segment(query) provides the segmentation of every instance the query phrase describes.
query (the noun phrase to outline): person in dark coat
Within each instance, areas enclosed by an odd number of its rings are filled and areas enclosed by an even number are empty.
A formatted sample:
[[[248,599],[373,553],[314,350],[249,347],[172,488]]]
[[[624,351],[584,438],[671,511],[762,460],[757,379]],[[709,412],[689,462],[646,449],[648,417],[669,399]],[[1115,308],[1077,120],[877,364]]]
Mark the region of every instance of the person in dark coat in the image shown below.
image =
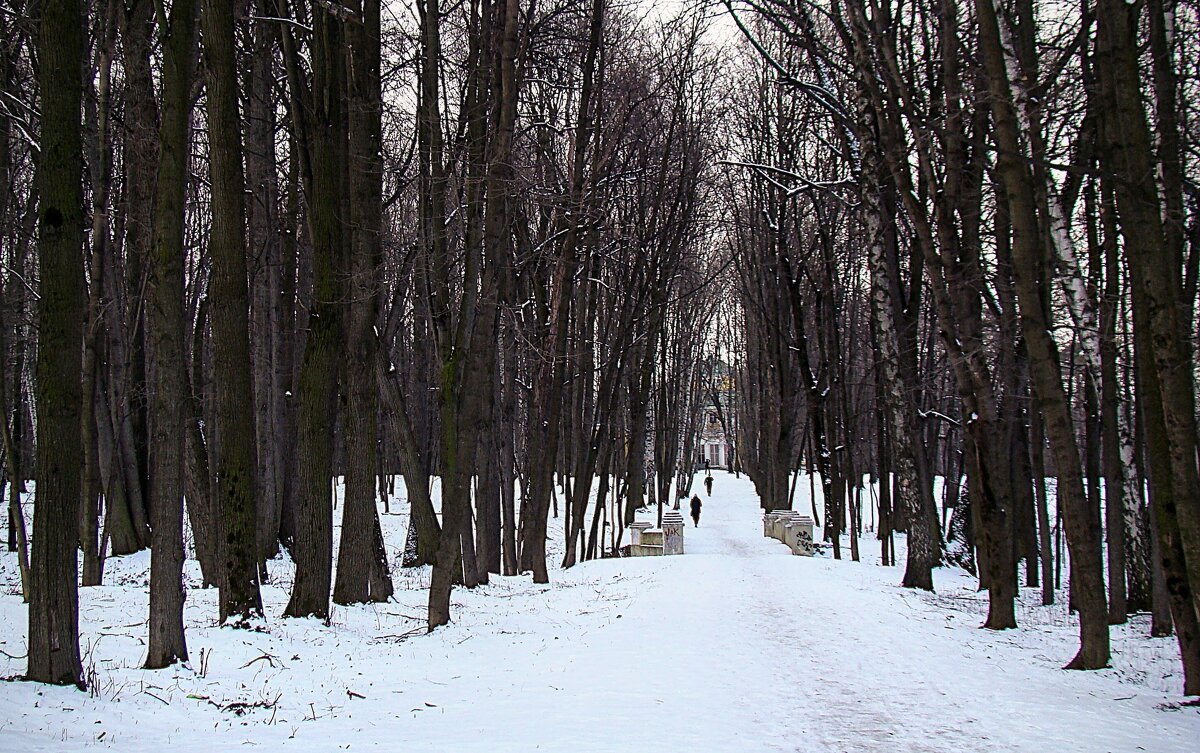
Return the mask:
[[[707,493],[707,495],[711,497],[712,493],[712,489],[714,480],[711,474],[706,476],[704,483]]]
[[[694,495],[691,499],[691,516],[694,522],[694,527],[698,527],[702,504],[700,497],[698,495]]]

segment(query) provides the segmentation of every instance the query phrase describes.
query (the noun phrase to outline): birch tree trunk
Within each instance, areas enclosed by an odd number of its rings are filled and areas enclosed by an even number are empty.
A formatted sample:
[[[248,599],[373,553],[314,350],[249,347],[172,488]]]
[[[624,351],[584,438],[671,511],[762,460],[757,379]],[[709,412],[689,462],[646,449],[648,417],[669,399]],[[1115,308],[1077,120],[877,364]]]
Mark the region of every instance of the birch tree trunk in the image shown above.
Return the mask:
[[[903,374],[900,334],[896,315],[899,310],[895,249],[889,242],[884,226],[889,222],[880,177],[883,168],[879,161],[879,126],[869,90],[876,75],[868,58],[867,24],[861,4],[852,2],[847,5],[851,12],[851,28],[855,38],[853,53],[858,86],[856,97],[856,135],[858,140],[860,193],[863,205],[864,234],[871,272],[871,303],[884,386],[885,407],[892,443],[891,461],[896,483],[898,505],[905,510],[908,521],[908,557],[902,582],[904,586],[933,590],[932,569],[940,560],[940,537],[935,533],[937,522],[930,489],[925,488],[928,474],[921,472],[917,446],[916,416],[910,386]]]

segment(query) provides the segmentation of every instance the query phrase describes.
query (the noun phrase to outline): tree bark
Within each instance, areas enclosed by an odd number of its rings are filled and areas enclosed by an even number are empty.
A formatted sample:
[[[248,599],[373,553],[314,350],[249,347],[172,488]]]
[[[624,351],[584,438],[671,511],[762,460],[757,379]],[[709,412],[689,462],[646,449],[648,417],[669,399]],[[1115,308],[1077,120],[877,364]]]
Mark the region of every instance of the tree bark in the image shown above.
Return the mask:
[[[1102,457],[1104,472],[1104,495],[1109,595],[1109,624],[1125,624],[1128,610],[1126,581],[1128,537],[1127,533],[1128,509],[1135,501],[1126,499],[1126,474],[1133,473],[1133,468],[1124,468],[1119,420],[1120,395],[1118,386],[1116,326],[1120,295],[1118,246],[1110,211],[1100,209],[1104,233],[1103,240],[1094,248],[1091,261],[1093,267],[1104,269],[1104,283],[1100,304],[1100,410]],[[1093,190],[1089,185],[1088,203],[1094,205]]]
[[[856,43],[854,51],[859,90],[856,99],[857,133],[862,162],[860,176],[864,229],[871,269],[871,304],[883,378],[886,416],[892,445],[891,458],[897,493],[896,503],[905,511],[908,522],[908,557],[902,582],[904,586],[933,590],[932,569],[939,559],[939,542],[932,529],[936,524],[936,513],[930,518],[929,513],[933,507],[931,491],[924,488],[926,474],[921,474],[916,444],[916,423],[910,390],[902,375],[900,335],[896,315],[899,310],[897,280],[895,249],[888,241],[884,226],[888,221],[880,176],[881,166],[878,161],[878,126],[867,87],[875,75],[866,57],[865,22],[859,11],[855,17],[856,33],[864,37]]]
[[[184,559],[183,535],[185,441],[187,384],[183,345],[186,340],[184,305],[184,229],[191,108],[191,92],[195,53],[196,0],[178,0],[172,5],[168,29],[164,30],[163,104],[155,214],[153,252],[150,258],[147,297],[147,341],[153,374],[149,422],[152,432],[149,448],[151,463],[150,505],[153,541],[150,581],[150,627],[146,668],[160,668],[188,659],[183,622],[184,593],[182,580]]]
[[[28,681],[85,687],[79,648],[76,544],[83,455],[80,436],[82,323],[83,319],[83,214],[81,122],[82,68],[84,13],[77,0],[47,0],[42,3],[38,43],[42,125],[35,179],[40,201],[38,209],[38,245],[41,281],[37,323],[38,342],[35,396],[38,417],[36,478],[37,488],[31,568],[31,596],[28,614]]]
[[[114,10],[111,5],[97,22],[95,84],[89,84],[84,106],[86,122],[95,124],[85,138],[91,184],[91,220],[90,278],[87,293],[87,309],[83,363],[83,387],[81,428],[84,451],[83,489],[79,536],[83,557],[82,586],[100,585],[102,577],[102,554],[99,550],[100,498],[98,484],[93,483],[97,476],[96,395],[98,384],[98,351],[102,349],[101,340],[110,333],[102,325],[107,257],[114,254],[109,217],[109,197],[111,192],[113,153],[110,124],[111,76],[116,35]],[[127,223],[133,226],[130,230],[130,251],[143,253],[137,219],[144,217],[150,202],[127,213]],[[127,86],[130,111],[137,112],[141,93],[136,66],[128,66],[130,80]],[[130,182],[153,184],[152,174],[148,181],[143,166],[136,158],[129,171],[135,176]],[[138,46],[135,34],[126,34],[125,50]]]
[[[247,210],[252,379],[257,463],[256,545],[262,579],[267,579],[266,562],[278,553],[283,479],[290,471],[279,412],[284,408],[280,398],[288,387],[276,384],[283,340],[294,337],[294,330],[281,316],[282,279],[281,240],[278,224],[276,128],[277,124],[274,46],[277,38],[275,25],[263,19],[252,24],[246,51],[244,111],[245,163],[247,186]],[[274,0],[253,0],[257,16],[274,16]]]
[[[1083,481],[1077,444],[1061,375],[1058,347],[1050,332],[1048,317],[1043,305],[1045,287],[1043,254],[1045,246],[1033,202],[1033,180],[1020,146],[1020,133],[1013,105],[995,9],[991,0],[975,0],[980,26],[980,46],[993,100],[992,117],[997,149],[997,171],[1012,223],[1012,247],[1016,288],[1023,338],[1028,353],[1033,384],[1043,414],[1058,477],[1058,494],[1066,519],[1071,558],[1072,587],[1080,612],[1081,648],[1067,667],[1074,669],[1097,669],[1107,666],[1109,659],[1109,638],[1098,525],[1098,510],[1090,510],[1083,494]]]
[[[219,511],[221,576],[219,614],[220,622],[246,628],[252,619],[262,617],[262,603],[259,590],[256,533],[255,428],[253,423],[252,384],[249,344],[245,195],[234,41],[234,14],[232,0],[204,0],[202,28],[207,72],[207,95],[212,191],[212,228],[209,242],[212,265],[210,288],[214,368],[220,378],[215,385],[217,449],[217,507]]]
[[[375,498],[375,483],[378,466],[377,426],[378,388],[376,373],[378,339],[375,333],[382,211],[381,103],[380,94],[380,0],[365,0],[350,7],[361,15],[362,23],[350,23],[346,30],[350,59],[348,97],[350,196],[350,296],[348,312],[344,424],[347,467],[341,538],[333,600],[340,604],[387,600],[393,592],[386,558],[375,544],[375,532],[379,527]],[[378,592],[371,590],[372,583],[381,586]]]
[[[313,249],[313,286],[307,337],[298,387],[299,408],[297,448],[298,470],[296,536],[292,554],[298,568],[285,616],[328,619],[332,576],[332,495],[334,428],[339,379],[342,375],[344,331],[343,327],[347,177],[347,149],[343,95],[346,80],[343,20],[332,9],[313,4],[312,92],[304,90],[293,54],[288,51],[293,120],[299,124],[298,148],[307,156],[308,170],[303,169],[308,223]],[[311,106],[311,120],[303,113]],[[373,476],[375,466],[372,459],[369,472]],[[367,535],[370,526],[364,525],[361,532]],[[368,498],[373,500],[373,480]]]
[[[395,369],[381,349],[377,354],[376,382],[383,390],[384,415],[393,419],[400,446],[400,466],[410,505],[410,518],[405,550],[401,563],[404,568],[434,564],[440,528],[430,494],[429,479],[426,462],[411,422],[409,413]]]
[[[1095,62],[1101,93],[1103,163],[1112,171],[1117,210],[1131,276],[1137,360],[1152,390],[1142,403],[1150,416],[1161,417],[1164,436],[1154,438],[1152,424],[1147,423],[1147,444],[1159,443],[1150,451],[1152,464],[1158,456],[1158,472],[1151,468],[1151,488],[1170,482],[1169,494],[1154,493],[1160,534],[1168,539],[1161,542],[1168,589],[1172,590],[1178,639],[1185,662],[1184,693],[1200,696],[1200,668],[1186,658],[1196,655],[1200,634],[1196,627],[1200,619],[1200,473],[1196,467],[1197,433],[1192,351],[1188,337],[1190,301],[1184,299],[1181,276],[1182,244],[1168,236],[1155,177],[1158,160],[1169,172],[1177,155],[1157,160],[1143,105],[1136,34],[1141,7],[1104,0],[1098,5]],[[1159,113],[1159,141],[1173,139],[1174,109]],[[1169,82],[1158,81],[1159,104],[1174,102]],[[1183,584],[1192,592],[1184,604]]]

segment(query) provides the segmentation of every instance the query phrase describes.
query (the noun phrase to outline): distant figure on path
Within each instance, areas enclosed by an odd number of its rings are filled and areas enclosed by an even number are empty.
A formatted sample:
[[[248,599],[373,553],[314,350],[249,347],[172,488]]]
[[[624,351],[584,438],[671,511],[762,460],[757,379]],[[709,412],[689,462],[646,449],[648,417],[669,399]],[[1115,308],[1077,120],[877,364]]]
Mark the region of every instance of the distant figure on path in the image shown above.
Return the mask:
[[[710,469],[710,460],[706,457],[704,457],[704,468],[707,473]]]
[[[710,474],[705,477],[704,483],[707,493],[707,495],[711,497],[712,493],[712,489],[714,480],[711,474]]]
[[[694,522],[694,527],[698,527],[702,504],[701,500],[698,495],[694,495],[691,499],[691,516]]]

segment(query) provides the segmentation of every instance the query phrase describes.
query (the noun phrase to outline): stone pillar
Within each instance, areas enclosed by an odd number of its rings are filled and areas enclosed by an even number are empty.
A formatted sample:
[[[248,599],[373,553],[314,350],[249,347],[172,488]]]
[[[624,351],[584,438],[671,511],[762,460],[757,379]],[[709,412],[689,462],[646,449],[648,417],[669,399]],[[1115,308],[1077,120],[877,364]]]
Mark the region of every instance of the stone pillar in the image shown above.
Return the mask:
[[[798,518],[798,514],[792,511],[788,511],[779,517],[777,524],[779,534],[776,538],[780,541],[791,548],[793,540],[793,535],[791,527],[792,522]]]
[[[682,515],[675,511],[668,511],[663,513],[663,555],[669,555],[684,554],[684,542],[683,537],[684,521]]]
[[[774,518],[776,514],[775,511],[771,511],[763,513],[763,537],[770,537],[772,534],[772,526]]]
[[[814,521],[810,517],[804,516],[799,516],[788,520],[786,540],[794,555],[805,556],[813,556],[815,549],[813,538]]]
[[[797,514],[790,510],[781,510],[776,512],[772,525],[772,531],[771,536],[780,541],[786,543],[785,534],[785,523]]]
[[[631,533],[630,544],[641,544],[641,533],[646,530],[652,527],[651,523],[643,521],[635,521],[629,525]]]

